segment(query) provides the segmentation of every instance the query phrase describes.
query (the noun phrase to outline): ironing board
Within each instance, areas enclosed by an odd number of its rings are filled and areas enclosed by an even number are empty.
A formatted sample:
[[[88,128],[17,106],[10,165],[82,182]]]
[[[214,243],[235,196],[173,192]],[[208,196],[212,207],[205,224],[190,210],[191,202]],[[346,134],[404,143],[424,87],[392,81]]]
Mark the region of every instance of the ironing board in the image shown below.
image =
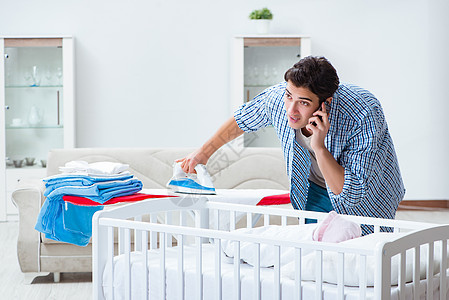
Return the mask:
[[[208,201],[234,204],[253,205],[268,205],[285,206],[285,208],[292,208],[288,192],[284,190],[270,189],[216,189],[216,195],[194,195],[192,196],[202,198],[206,197]],[[126,203],[139,201],[151,198],[166,198],[168,199],[182,195],[181,193],[175,193],[168,189],[143,189],[138,193],[131,195],[113,198],[103,204],[103,209],[108,209],[117,205],[121,205]],[[63,195],[63,199],[66,203],[67,210],[67,203],[73,204],[73,207],[94,207],[99,205],[99,203],[83,197],[67,195]],[[220,227],[220,229],[229,230],[230,218],[229,212],[224,212],[218,219],[218,224],[209,224],[210,228]],[[162,223],[169,222],[175,218],[179,218],[179,216],[158,216],[158,221]],[[260,213],[250,217],[247,221],[255,225],[261,217]],[[189,211],[191,218],[191,222],[195,221],[196,211]],[[235,216],[236,220],[240,220],[246,216],[240,213]],[[87,226],[86,230],[87,232],[90,226]]]
[[[287,190],[271,189],[216,189],[216,195],[207,195],[208,200],[214,202],[221,202],[237,204],[254,205],[290,205],[290,199]],[[169,196],[183,195],[178,193],[174,193],[167,189],[143,189],[140,193],[155,195],[171,195]]]
[[[261,205],[265,206],[272,205],[288,209],[293,209],[292,208],[288,191],[275,189],[216,189],[216,195],[196,195],[199,197],[207,197],[208,201],[236,204],[253,205]],[[174,196],[181,195],[183,194],[171,192],[169,189],[144,189],[140,192],[152,195],[161,195]],[[227,230],[229,229],[229,213],[224,212],[219,216],[219,225],[220,229]],[[259,214],[255,214],[249,222],[254,226],[262,216]],[[246,216],[241,213],[236,215],[236,221],[240,220]],[[217,224],[210,223],[209,227],[214,229]],[[193,219],[195,218],[195,212],[191,211],[190,213]]]
[[[216,189],[217,195],[206,195],[208,201],[238,204],[251,205],[290,205],[289,193],[284,190],[270,189]],[[115,197],[102,204],[107,206],[119,203],[134,202],[150,198],[175,197],[179,196],[183,194],[173,192],[166,189],[143,189],[141,192],[127,196]],[[85,197],[69,195],[64,195],[62,200],[76,205],[87,206],[97,206],[100,204]],[[199,197],[203,197],[205,195],[196,195]]]

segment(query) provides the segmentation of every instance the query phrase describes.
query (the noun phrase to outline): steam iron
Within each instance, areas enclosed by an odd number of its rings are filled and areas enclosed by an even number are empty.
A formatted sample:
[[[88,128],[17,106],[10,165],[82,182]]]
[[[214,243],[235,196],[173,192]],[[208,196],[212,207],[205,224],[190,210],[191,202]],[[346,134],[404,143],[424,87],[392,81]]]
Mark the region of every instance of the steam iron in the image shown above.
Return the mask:
[[[197,194],[214,195],[216,194],[215,189],[213,185],[212,180],[206,168],[203,164],[198,164],[195,168],[196,174],[192,173],[186,173],[182,170],[180,162],[174,164],[173,169],[173,176],[167,184],[167,188],[169,188],[175,192],[189,194]]]

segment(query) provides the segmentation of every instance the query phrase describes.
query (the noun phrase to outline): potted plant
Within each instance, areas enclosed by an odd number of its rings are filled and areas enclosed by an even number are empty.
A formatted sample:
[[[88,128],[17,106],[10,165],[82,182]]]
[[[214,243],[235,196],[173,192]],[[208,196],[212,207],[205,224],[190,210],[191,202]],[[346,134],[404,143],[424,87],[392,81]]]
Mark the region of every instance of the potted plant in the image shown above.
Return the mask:
[[[256,20],[257,32],[260,34],[264,34],[268,33],[270,23],[273,18],[273,14],[272,13],[269,9],[265,7],[265,8],[253,10],[250,14],[249,17],[250,20]]]

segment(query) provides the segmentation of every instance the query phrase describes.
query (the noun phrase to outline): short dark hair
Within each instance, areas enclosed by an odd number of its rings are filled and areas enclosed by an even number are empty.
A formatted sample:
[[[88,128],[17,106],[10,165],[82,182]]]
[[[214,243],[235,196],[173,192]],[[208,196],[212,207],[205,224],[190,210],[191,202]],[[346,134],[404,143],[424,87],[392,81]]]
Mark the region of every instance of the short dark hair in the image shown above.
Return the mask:
[[[298,62],[294,64],[294,66],[286,71],[284,78],[286,81],[290,81],[297,87],[303,87],[308,89],[319,97],[320,104],[333,95],[339,86],[339,79],[335,69],[325,57],[308,56],[303,58]]]

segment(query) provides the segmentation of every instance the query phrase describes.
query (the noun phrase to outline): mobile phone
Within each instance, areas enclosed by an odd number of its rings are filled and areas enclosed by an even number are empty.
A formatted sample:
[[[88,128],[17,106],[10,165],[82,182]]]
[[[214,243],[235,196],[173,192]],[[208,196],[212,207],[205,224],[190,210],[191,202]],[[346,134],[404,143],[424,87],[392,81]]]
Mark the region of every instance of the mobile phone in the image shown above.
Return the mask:
[[[322,111],[322,106],[320,105],[318,109],[315,111]],[[316,122],[312,122],[311,125],[316,126],[317,126]],[[323,121],[321,116],[318,116],[318,118],[321,120],[319,121]]]

